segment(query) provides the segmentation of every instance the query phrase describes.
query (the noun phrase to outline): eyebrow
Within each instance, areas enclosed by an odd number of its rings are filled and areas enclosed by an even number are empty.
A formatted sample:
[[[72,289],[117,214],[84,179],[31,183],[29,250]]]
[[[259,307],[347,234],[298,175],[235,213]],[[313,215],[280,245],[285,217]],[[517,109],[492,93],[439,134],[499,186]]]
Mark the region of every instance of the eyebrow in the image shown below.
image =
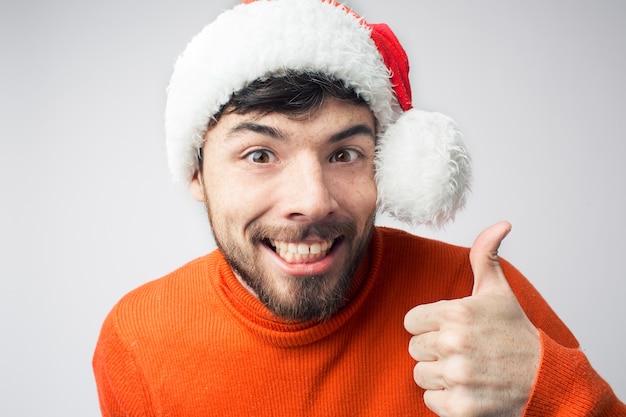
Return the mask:
[[[331,143],[335,143],[347,138],[359,135],[363,135],[370,136],[374,141],[376,136],[372,129],[368,126],[364,124],[358,124],[336,134],[332,135],[329,141]]]
[[[261,124],[245,122],[234,127],[230,130],[229,135],[236,134],[240,132],[253,132],[282,141],[287,141],[288,137],[279,130],[273,127]],[[368,126],[364,124],[357,124],[346,129],[331,136],[328,143],[335,143],[353,136],[362,135],[370,136],[375,141],[376,136],[373,130]]]

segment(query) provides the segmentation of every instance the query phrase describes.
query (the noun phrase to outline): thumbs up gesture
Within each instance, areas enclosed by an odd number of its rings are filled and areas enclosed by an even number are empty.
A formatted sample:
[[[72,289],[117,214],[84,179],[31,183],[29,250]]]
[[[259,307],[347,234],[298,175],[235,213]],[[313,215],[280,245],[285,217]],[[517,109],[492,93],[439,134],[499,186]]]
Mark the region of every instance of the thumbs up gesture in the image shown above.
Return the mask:
[[[521,416],[531,392],[540,362],[541,344],[537,330],[524,313],[509,285],[501,268],[497,252],[501,242],[511,229],[509,222],[500,222],[486,229],[477,237],[470,251],[470,263],[475,277],[472,295],[462,299],[441,301],[415,307],[406,314],[404,324],[407,331],[413,335],[409,345],[409,353],[418,362],[414,369],[414,381],[425,390],[424,397],[425,405],[439,416]]]

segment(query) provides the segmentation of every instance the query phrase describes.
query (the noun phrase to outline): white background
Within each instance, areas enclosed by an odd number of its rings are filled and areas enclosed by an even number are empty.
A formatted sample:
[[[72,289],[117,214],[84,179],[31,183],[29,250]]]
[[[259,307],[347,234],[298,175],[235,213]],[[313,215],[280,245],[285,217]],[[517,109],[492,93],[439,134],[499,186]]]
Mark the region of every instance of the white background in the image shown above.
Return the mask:
[[[4,0],[0,3],[0,254],[0,416],[99,416],[90,360],[103,318],[124,293],[214,248],[202,206],[170,182],[164,152],[163,117],[165,90],[174,60],[193,34],[235,1],[213,0],[148,1]],[[488,0],[460,1],[353,0],[348,4],[371,21],[387,21],[407,48],[411,62],[415,106],[443,112],[456,119],[474,158],[475,180],[468,206],[445,231],[436,233],[420,228],[413,231],[468,246],[480,230],[497,220],[508,219],[514,226],[500,252],[526,274],[578,337],[593,365],[612,385],[622,400],[626,399],[626,363],[623,358],[626,279],[622,262],[626,253],[625,188],[626,41],[626,3],[619,1],[543,0],[515,1]]]

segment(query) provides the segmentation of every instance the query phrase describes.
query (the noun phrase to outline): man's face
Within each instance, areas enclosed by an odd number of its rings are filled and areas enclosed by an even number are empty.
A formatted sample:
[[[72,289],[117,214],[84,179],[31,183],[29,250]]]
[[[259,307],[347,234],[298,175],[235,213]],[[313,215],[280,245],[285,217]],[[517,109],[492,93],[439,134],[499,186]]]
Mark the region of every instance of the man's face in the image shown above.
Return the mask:
[[[374,173],[375,121],[368,107],[328,99],[319,111],[305,117],[294,118],[274,113],[268,115],[227,113],[207,132],[203,149],[203,171],[194,178],[190,187],[195,198],[205,202],[216,241],[238,278],[276,315],[288,320],[326,319],[342,306],[353,275],[364,253],[373,232],[376,201]]]

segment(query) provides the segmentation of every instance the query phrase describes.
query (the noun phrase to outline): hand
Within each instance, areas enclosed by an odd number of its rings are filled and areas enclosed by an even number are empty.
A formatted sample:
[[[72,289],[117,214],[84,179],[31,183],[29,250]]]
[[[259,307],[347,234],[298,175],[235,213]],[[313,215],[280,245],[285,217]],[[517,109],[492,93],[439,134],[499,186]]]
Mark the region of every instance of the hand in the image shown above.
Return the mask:
[[[407,331],[414,335],[409,343],[409,353],[418,362],[414,369],[414,381],[425,390],[424,399],[426,406],[440,416],[521,416],[531,393],[538,369],[541,351],[541,344],[537,330],[524,313],[509,285],[501,268],[497,252],[501,242],[511,229],[509,222],[501,222],[488,228],[477,237],[470,251],[470,262],[474,275],[474,283],[472,295],[462,299],[442,301],[415,307],[406,314],[404,324]]]

